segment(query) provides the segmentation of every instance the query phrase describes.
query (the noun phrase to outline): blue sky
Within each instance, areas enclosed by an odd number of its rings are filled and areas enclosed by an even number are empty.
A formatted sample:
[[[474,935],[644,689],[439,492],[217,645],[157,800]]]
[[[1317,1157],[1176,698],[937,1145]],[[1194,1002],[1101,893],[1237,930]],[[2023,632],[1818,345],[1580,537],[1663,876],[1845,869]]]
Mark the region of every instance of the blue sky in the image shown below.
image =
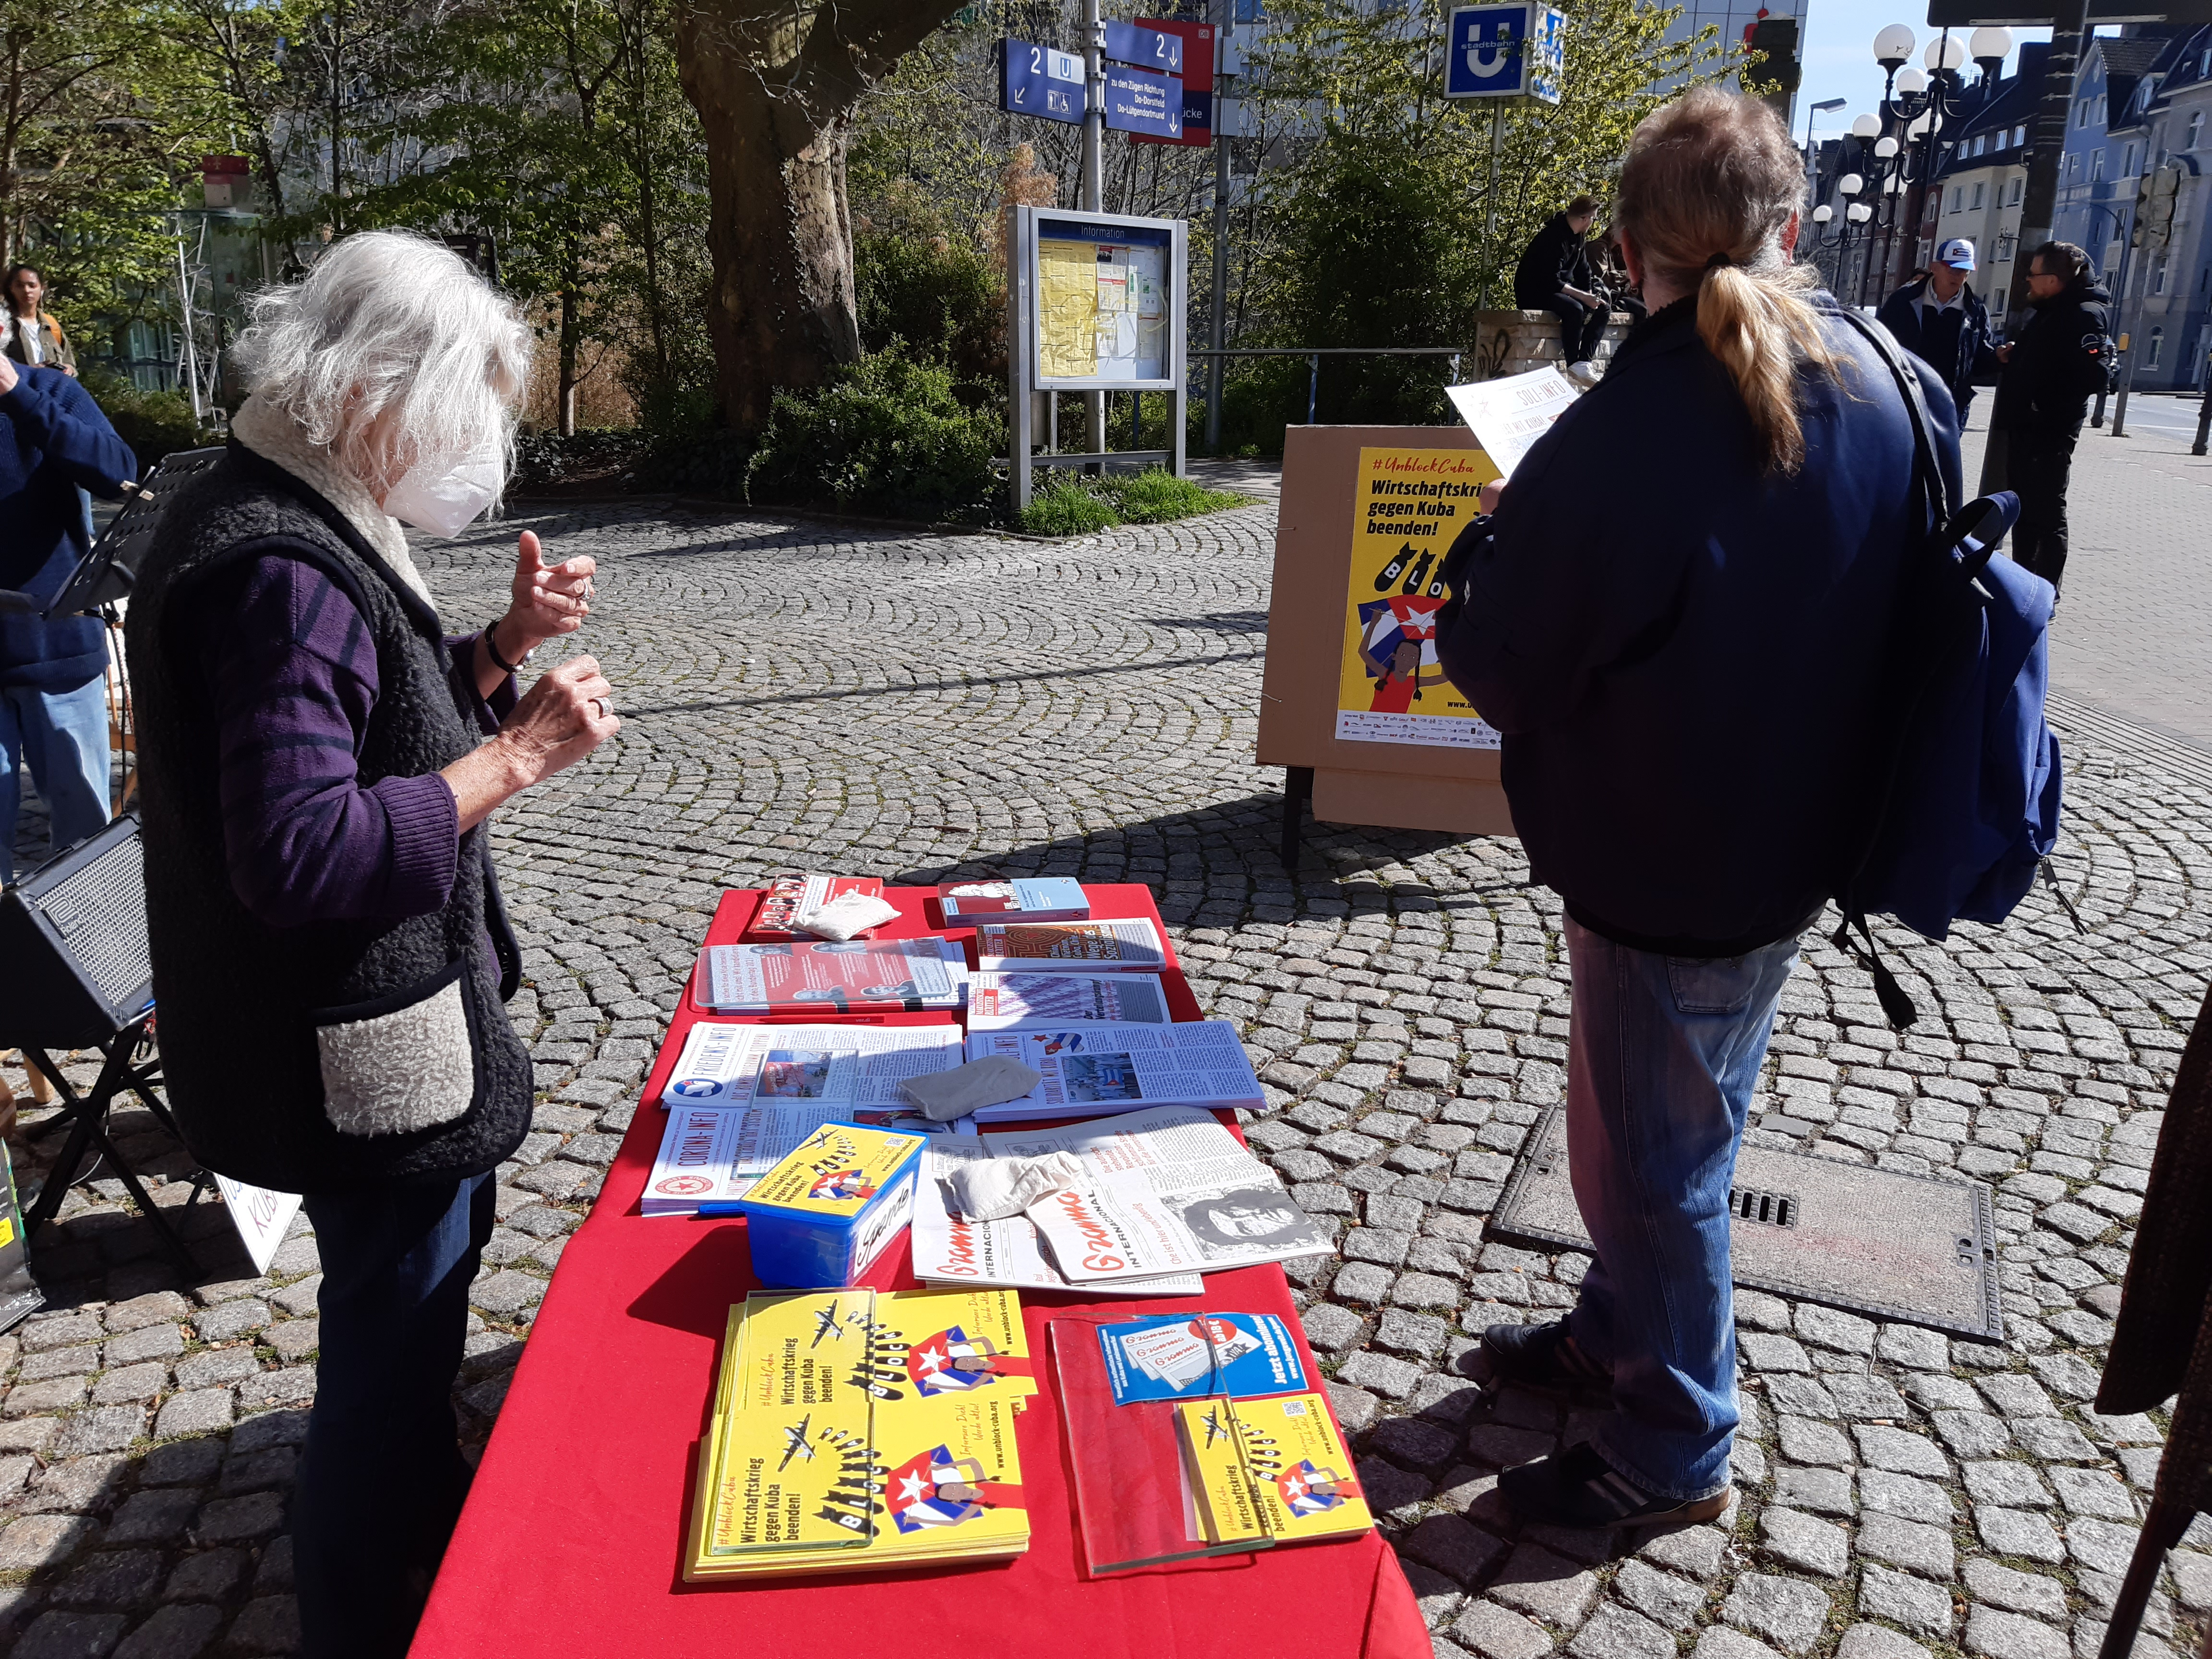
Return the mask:
[[[1917,39],[1911,63],[1922,68],[1922,54],[1936,33],[1926,26],[1924,4],[1897,0],[1807,0],[1802,82],[1797,98],[1796,134],[1802,141],[1811,103],[1838,96],[1850,100],[1844,108],[1813,118],[1814,138],[1840,135],[1855,115],[1872,112],[1881,94],[1884,76],[1871,54],[1875,33],[1892,21],[1911,27]],[[2048,28],[2014,31],[2015,52],[2005,66],[2008,75],[2017,69],[2017,42],[2026,39],[2047,40]],[[1965,71],[1970,80],[1975,72],[1970,64]]]

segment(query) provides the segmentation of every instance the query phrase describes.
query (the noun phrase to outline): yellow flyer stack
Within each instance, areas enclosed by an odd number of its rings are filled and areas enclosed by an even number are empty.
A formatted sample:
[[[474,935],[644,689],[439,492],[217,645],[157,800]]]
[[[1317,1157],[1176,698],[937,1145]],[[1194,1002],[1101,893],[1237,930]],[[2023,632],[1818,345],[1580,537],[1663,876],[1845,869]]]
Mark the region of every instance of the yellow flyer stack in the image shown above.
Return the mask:
[[[1290,1543],[1356,1535],[1370,1528],[1373,1518],[1355,1478],[1352,1462],[1321,1395],[1310,1394],[1260,1399],[1206,1398],[1180,1403],[1176,1424],[1200,1526],[1210,1543]]]
[[[1027,1550],[1030,1533],[1014,1423],[1036,1385],[1016,1294],[1008,1291],[919,1291],[882,1294],[864,1289],[755,1296],[730,1310],[713,1420],[701,1449],[699,1486],[684,1571],[687,1581],[829,1572],[863,1572],[1016,1555]]]

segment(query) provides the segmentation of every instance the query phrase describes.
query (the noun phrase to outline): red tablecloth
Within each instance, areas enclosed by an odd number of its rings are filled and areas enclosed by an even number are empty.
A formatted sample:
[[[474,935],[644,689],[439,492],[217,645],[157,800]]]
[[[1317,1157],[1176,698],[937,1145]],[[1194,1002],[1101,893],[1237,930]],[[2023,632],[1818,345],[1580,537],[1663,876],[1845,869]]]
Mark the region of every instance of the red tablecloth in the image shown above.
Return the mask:
[[[592,1214],[569,1240],[510,1389],[412,1650],[417,1659],[561,1654],[686,1656],[739,1650],[789,1659],[840,1659],[923,1645],[1085,1659],[1428,1659],[1431,1644],[1393,1553],[1377,1534],[1093,1580],[1085,1577],[1057,1395],[1047,1388],[1021,1416],[1020,1443],[1033,1531],[1030,1551],[1012,1562],[865,1577],[693,1586],[683,1583],[679,1563],[726,1310],[753,1288],[744,1223],[641,1217],[637,1203],[663,1128],[663,1112],[641,1104]],[[1069,1313],[1142,1313],[1214,1308],[1275,1313],[1299,1329],[1281,1269],[1269,1266],[1208,1275],[1203,1298],[1088,1300],[1024,1293],[1031,1352],[1045,1356],[1047,1320]],[[1094,915],[1158,918],[1147,888],[1093,885]],[[933,932],[927,889],[891,889],[886,896],[903,912],[887,936]],[[751,912],[752,895],[731,893],[716,914],[709,940],[733,939]],[[645,1095],[653,1097],[692,1017],[686,999]],[[903,1245],[872,1278],[880,1289],[912,1285]],[[1167,976],[1178,1018],[1199,1014],[1178,970]]]

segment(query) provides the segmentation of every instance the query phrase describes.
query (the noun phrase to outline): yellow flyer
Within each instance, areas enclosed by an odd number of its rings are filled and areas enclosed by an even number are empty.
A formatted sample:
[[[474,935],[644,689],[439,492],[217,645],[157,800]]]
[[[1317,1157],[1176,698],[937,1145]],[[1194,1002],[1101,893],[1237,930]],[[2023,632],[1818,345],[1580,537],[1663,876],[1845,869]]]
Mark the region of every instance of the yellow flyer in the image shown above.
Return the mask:
[[[848,1218],[858,1215],[872,1199],[914,1159],[927,1143],[923,1136],[833,1123],[823,1125],[763,1176],[748,1194],[749,1202],[826,1216]]]
[[[1230,1543],[1269,1538],[1279,1543],[1357,1534],[1370,1528],[1373,1518],[1359,1488],[1349,1452],[1336,1431],[1322,1396],[1311,1395],[1251,1400],[1201,1399],[1178,1404],[1178,1425],[1202,1525],[1211,1543]]]
[[[1481,451],[1363,447],[1359,459],[1335,732],[1338,739],[1465,748],[1496,748],[1499,735],[1445,678],[1437,654],[1437,615],[1447,598],[1439,574],[1445,556],[1462,526],[1478,514],[1480,487],[1502,475]]]

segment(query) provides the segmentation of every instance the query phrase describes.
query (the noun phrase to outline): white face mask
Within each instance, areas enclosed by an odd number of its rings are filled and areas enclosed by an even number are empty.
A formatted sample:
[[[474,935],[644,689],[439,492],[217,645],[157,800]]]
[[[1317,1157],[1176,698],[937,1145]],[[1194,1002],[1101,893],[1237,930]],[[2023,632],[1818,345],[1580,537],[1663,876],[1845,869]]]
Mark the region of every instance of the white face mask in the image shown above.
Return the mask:
[[[410,471],[380,503],[385,512],[404,523],[441,537],[453,537],[477,518],[496,498],[503,481],[504,448],[495,437],[483,443],[459,465],[441,477],[427,477],[421,465]]]

